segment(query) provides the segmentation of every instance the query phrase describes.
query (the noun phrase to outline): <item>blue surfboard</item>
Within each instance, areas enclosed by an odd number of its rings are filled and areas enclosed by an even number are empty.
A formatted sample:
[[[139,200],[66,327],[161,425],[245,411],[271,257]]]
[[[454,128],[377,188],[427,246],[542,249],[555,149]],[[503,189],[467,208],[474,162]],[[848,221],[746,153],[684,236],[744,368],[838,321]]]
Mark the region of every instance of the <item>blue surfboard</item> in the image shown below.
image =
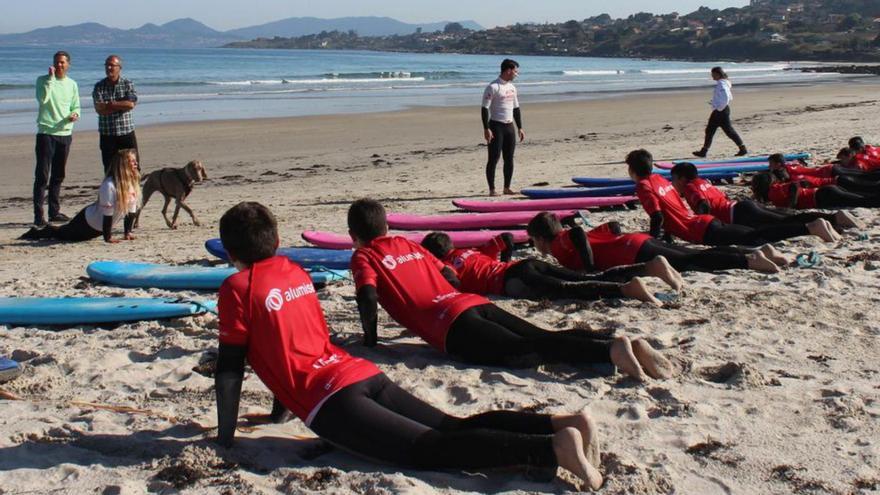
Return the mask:
[[[605,187],[595,187],[591,188],[583,187],[559,188],[527,188],[522,190],[521,193],[531,198],[555,198],[578,197],[597,197],[621,195],[632,195],[635,191],[635,185],[631,183],[626,185],[622,185]]]
[[[277,255],[285,256],[305,268],[321,267],[333,270],[347,270],[350,265],[351,257],[353,254],[353,250],[338,250],[308,247],[287,247],[285,248],[279,248],[276,252]],[[216,238],[205,241],[205,246],[208,252],[217,257],[228,261],[228,255],[222,244],[220,239]]]
[[[21,365],[17,362],[11,359],[3,357],[0,357],[0,383],[4,383],[13,379],[20,375],[22,371]]]
[[[674,160],[673,163],[692,163],[696,165],[720,163],[739,163],[762,162],[767,162],[770,155],[760,155],[758,156],[741,157],[718,159],[700,159],[690,160],[686,159],[680,160]],[[800,160],[807,160],[811,158],[811,154],[804,152],[802,153],[785,154],[783,158],[787,161]]]
[[[627,185],[633,185],[633,180],[626,178],[607,178],[585,177],[573,177],[572,181],[584,187],[607,187]],[[736,178],[739,174],[731,172],[725,172],[721,173],[701,173],[700,177],[714,182],[732,179]],[[654,172],[667,178],[671,175],[668,170],[657,170]]]
[[[181,299],[108,297],[48,298],[4,297],[0,299],[0,324],[11,325],[29,325],[52,324],[66,325],[122,322],[161,319],[193,315],[216,310],[216,301],[198,301]]]
[[[217,290],[226,278],[238,271],[232,267],[177,266],[146,263],[115,261],[98,261],[89,264],[86,270],[88,275],[93,279],[112,285],[127,287],[149,288],[207,290]],[[341,270],[322,270],[309,273],[314,284],[325,284],[330,281],[348,279],[348,272]]]

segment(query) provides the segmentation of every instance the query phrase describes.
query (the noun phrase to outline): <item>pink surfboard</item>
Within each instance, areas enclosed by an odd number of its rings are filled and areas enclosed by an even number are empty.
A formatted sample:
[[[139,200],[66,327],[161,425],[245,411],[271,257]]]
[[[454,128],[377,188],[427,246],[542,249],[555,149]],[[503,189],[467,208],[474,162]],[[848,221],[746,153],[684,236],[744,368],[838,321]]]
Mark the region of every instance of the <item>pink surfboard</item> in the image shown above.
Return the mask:
[[[530,239],[524,230],[481,230],[479,231],[452,231],[448,233],[455,247],[460,248],[481,246],[504,232],[508,232],[513,235],[515,243],[526,243]],[[353,249],[353,244],[349,236],[325,231],[306,231],[302,233],[302,238],[308,242],[318,247],[330,249]],[[404,233],[390,233],[390,235],[399,235],[417,243],[421,242],[428,232],[406,232]]]
[[[487,213],[491,212],[538,211],[576,209],[584,209],[594,207],[619,206],[638,199],[634,196],[615,196],[613,197],[584,197],[566,198],[495,201],[458,199],[452,201],[454,205],[461,209],[473,212],[482,212]]]
[[[525,225],[541,211],[516,211],[514,212],[477,213],[465,213],[434,215],[420,215],[401,213],[392,213],[387,215],[387,222],[391,228],[403,230],[465,230],[499,228]],[[560,219],[565,217],[575,215],[577,210],[554,210],[553,213]]]

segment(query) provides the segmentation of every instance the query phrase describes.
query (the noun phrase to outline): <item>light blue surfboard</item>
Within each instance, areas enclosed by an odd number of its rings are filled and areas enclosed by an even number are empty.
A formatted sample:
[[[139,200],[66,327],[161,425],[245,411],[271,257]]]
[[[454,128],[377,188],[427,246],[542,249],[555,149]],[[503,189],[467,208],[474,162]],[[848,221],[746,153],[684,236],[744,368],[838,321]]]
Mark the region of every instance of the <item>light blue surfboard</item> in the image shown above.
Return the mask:
[[[699,159],[691,160],[687,159],[679,160],[674,160],[673,163],[692,163],[696,165],[720,163],[738,163],[761,162],[767,162],[769,155],[760,155],[756,156],[740,157],[716,159]],[[812,154],[803,152],[801,153],[784,154],[785,161],[802,160],[809,160]]]
[[[573,177],[572,181],[582,186],[591,188],[630,185],[634,184],[632,180],[628,178],[609,178],[587,177]],[[732,179],[736,178],[739,174],[731,172],[713,173],[701,173],[700,177],[714,182]],[[654,172],[667,178],[671,175],[668,170],[657,170]]]
[[[84,297],[70,298],[55,298],[3,297],[0,301],[0,324],[13,325],[29,325],[52,324],[66,325],[122,322],[161,319],[193,315],[216,310],[216,302],[179,299],[147,298]]]
[[[236,268],[228,267],[178,266],[147,263],[116,261],[99,261],[89,264],[86,270],[90,278],[109,284],[123,287],[156,288],[179,290],[193,289],[217,290],[226,278],[236,272]],[[323,270],[310,272],[313,283],[318,284],[325,284],[330,281],[348,279],[348,272],[344,270]]]
[[[347,270],[350,265],[351,257],[353,254],[353,250],[339,250],[308,247],[286,247],[277,249],[276,254],[286,257],[295,262],[304,268],[309,269],[315,267],[321,267],[333,270]],[[220,239],[216,238],[205,241],[205,246],[208,252],[217,257],[228,261],[228,254],[224,248]]]

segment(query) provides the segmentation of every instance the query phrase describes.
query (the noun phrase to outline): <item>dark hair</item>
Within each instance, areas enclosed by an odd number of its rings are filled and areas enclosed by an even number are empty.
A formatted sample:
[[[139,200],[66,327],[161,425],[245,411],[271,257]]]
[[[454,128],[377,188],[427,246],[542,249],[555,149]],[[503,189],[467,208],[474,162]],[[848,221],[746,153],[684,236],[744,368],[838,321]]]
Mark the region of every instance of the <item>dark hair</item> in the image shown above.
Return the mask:
[[[556,215],[547,211],[544,211],[539,213],[529,221],[526,229],[528,236],[549,241],[555,238],[557,234],[563,230],[562,225]]]
[[[514,60],[510,59],[504,59],[501,63],[500,68],[501,72],[503,72],[509,69],[519,68],[519,63]]]
[[[855,151],[861,151],[865,147],[865,143],[862,137],[856,136],[849,139],[848,144],[849,148]]]
[[[68,63],[70,62],[71,58],[68,52],[64,51],[57,51],[53,56],[53,62],[58,56],[63,56],[67,59]]]
[[[773,182],[773,179],[769,172],[760,172],[753,177],[751,183],[751,188],[756,198],[763,201],[767,201],[770,187]]]
[[[231,257],[246,264],[251,264],[273,256],[278,239],[277,222],[271,211],[262,204],[255,202],[241,202],[228,210],[220,219],[220,236],[224,247]]]
[[[349,229],[357,238],[363,242],[368,242],[386,233],[387,227],[386,212],[384,208],[378,201],[368,198],[362,198],[353,202],[348,210],[347,221]]]
[[[711,73],[718,75],[721,79],[728,79],[728,75],[727,74],[723,69],[722,67],[718,66],[711,68]]]
[[[674,178],[680,177],[685,179],[688,183],[689,182],[698,178],[699,174],[697,167],[692,163],[686,162],[678,163],[674,165],[670,172],[671,176]]]
[[[421,243],[421,245],[437,258],[442,260],[453,248],[453,244],[449,235],[443,232],[432,232],[425,236]]]
[[[854,153],[852,149],[847,147],[845,147],[840,149],[836,156],[839,159],[846,157],[847,158],[851,157]]]
[[[785,158],[783,154],[779,153],[775,153],[768,156],[768,162],[773,163],[775,163],[783,165],[785,164]]]
[[[630,170],[637,176],[641,178],[646,177],[652,173],[653,167],[653,158],[650,152],[644,149],[638,149],[628,153],[625,160]]]

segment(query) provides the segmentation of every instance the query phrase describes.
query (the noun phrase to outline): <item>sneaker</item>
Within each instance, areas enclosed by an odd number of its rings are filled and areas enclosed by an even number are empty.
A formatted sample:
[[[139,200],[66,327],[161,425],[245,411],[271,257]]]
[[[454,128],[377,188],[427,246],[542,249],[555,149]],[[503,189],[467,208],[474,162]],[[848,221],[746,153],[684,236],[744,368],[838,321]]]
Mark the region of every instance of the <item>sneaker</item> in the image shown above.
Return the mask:
[[[49,220],[51,222],[66,222],[70,221],[70,218],[66,215],[60,212],[59,212],[54,215],[51,216]]]
[[[739,151],[734,155],[738,157],[748,155],[748,151],[745,146],[742,147],[740,147]]]
[[[702,149],[697,151],[692,152],[693,155],[700,158],[703,158],[707,156],[707,151]]]

